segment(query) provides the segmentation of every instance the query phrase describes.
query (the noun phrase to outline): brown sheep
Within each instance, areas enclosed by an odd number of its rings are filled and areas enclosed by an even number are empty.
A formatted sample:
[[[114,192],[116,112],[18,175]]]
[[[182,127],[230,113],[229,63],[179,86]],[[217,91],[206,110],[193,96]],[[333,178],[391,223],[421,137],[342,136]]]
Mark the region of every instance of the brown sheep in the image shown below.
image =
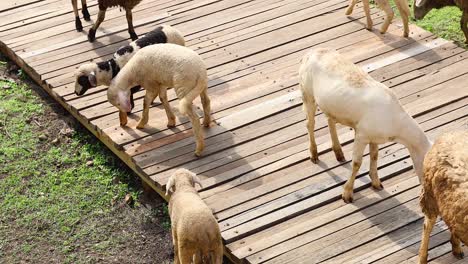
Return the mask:
[[[468,244],[468,132],[457,131],[443,134],[436,141],[426,156],[424,162],[424,177],[420,199],[420,203],[422,210],[425,215],[424,227],[419,255],[419,264],[427,263],[428,245],[430,234],[438,215],[440,215],[451,231],[451,236],[452,252],[454,256],[460,259],[464,256],[461,246],[460,239],[463,243]]]
[[[94,42],[95,38],[96,31],[101,23],[103,22],[107,8],[118,6],[123,8],[126,12],[126,16],[128,24],[128,31],[132,40],[136,40],[138,37],[134,30],[133,23],[132,13],[132,9],[139,4],[143,0],[98,0],[98,6],[99,8],[98,17],[93,26],[88,33],[88,38],[89,42]],[[76,28],[78,32],[82,30],[81,22],[79,19],[77,8],[77,0],[72,0],[73,9],[74,9]],[[90,20],[89,14],[87,10],[86,4],[86,0],[82,0],[82,7],[84,19],[88,21]]]
[[[174,263],[188,264],[192,262],[196,264],[201,263],[206,263],[221,264],[223,256],[223,246],[219,226],[211,210],[203,201],[195,188],[195,184],[201,185],[198,177],[193,173],[185,169],[178,169],[169,179],[166,188],[166,196],[173,189],[174,189],[169,202],[169,212],[171,220],[172,233],[174,249]]]

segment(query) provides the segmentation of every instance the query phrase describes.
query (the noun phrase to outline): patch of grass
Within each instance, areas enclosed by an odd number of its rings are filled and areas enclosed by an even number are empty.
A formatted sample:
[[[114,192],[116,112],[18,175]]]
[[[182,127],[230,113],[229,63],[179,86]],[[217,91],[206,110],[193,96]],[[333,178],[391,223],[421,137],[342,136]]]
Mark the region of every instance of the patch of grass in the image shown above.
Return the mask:
[[[136,210],[142,206],[138,201],[141,191],[137,178],[122,162],[88,132],[79,128],[75,130],[59,119],[24,82],[0,79],[0,165],[0,235],[0,258],[8,262],[20,262],[29,261],[46,263],[55,262],[69,263],[84,262],[95,262],[108,256],[114,259],[128,247],[127,255],[135,254],[139,255],[146,249],[134,250],[133,239],[141,242],[140,234],[155,233],[154,239],[162,240],[158,226],[164,225],[149,211]],[[122,199],[129,193],[135,198],[135,209],[126,206]],[[37,259],[38,255],[51,255],[53,259]],[[165,238],[162,243],[171,244],[170,240]],[[25,75],[18,74],[21,80],[26,79]],[[165,252],[154,252],[160,255]],[[55,118],[56,123],[50,123]],[[160,248],[167,248],[165,244]],[[168,219],[167,215],[162,219]]]

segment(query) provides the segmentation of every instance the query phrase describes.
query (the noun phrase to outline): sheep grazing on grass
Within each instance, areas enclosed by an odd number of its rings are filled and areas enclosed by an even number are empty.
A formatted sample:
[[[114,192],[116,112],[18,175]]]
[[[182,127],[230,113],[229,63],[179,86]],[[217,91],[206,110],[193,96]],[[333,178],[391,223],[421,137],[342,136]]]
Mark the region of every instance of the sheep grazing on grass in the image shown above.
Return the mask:
[[[98,4],[99,10],[97,19],[92,27],[88,33],[88,41],[93,42],[95,38],[96,31],[105,18],[105,15],[107,8],[118,6],[122,8],[126,11],[126,15],[128,26],[128,31],[132,40],[136,40],[138,37],[134,30],[133,23],[132,13],[132,9],[139,4],[142,0],[98,0]],[[82,31],[83,28],[80,20],[78,14],[77,0],[72,0],[73,10],[74,8],[75,22],[77,31]],[[84,18],[88,22],[90,19],[86,4],[86,0],[81,0],[82,4],[82,10]]]
[[[204,263],[221,264],[223,256],[223,246],[219,226],[209,207],[203,202],[195,188],[195,183],[201,186],[200,181],[195,174],[185,169],[179,169],[170,177],[166,186],[166,196],[170,190],[174,189],[169,202],[169,212],[171,221],[175,263]]]
[[[72,0],[72,4],[74,12],[75,18],[75,26],[77,31],[80,32],[84,29],[83,28],[81,21],[79,17],[78,10],[77,1],[79,0]],[[90,21],[90,15],[87,8],[86,0],[81,0],[82,6],[82,12],[84,20],[89,21]]]
[[[111,59],[103,62],[95,63],[88,63],[80,66],[75,75],[75,93],[79,96],[85,94],[88,89],[103,85],[109,86],[112,80],[126,64],[131,57],[140,49],[147,46],[160,43],[171,43],[183,46],[185,46],[185,41],[183,35],[176,29],[167,25],[163,25],[156,28],[137,40],[132,42],[128,45],[122,47],[118,49]],[[133,109],[134,105],[133,94],[141,89],[138,85],[131,90],[131,104]]]
[[[327,118],[334,152],[338,161],[345,161],[336,130],[336,122],[354,128],[355,132],[355,138],[353,152],[352,173],[345,185],[342,197],[345,202],[352,202],[354,181],[361,165],[364,149],[369,143],[370,153],[370,166],[369,175],[372,181],[372,187],[376,189],[383,189],[377,173],[378,145],[386,142],[393,141],[404,144],[409,150],[417,174],[422,181],[422,165],[424,157],[431,144],[417,122],[409,115],[405,111],[392,91],[383,84],[372,79],[366,72],[331,49],[319,48],[311,51],[304,57],[299,71],[300,83],[303,99],[303,105],[307,118],[307,126],[310,142],[311,159],[314,163],[318,162],[317,148],[314,135],[315,123],[314,119],[317,106],[324,112]]]
[[[420,20],[418,19],[423,19],[428,12],[433,9],[439,9],[448,6],[458,6],[462,11],[462,16],[460,22],[460,26],[464,34],[465,38],[465,43],[468,43],[468,0],[415,0],[414,7],[414,13],[415,19]]]
[[[395,3],[399,11],[403,21],[404,31],[403,36],[408,38],[409,32],[409,17],[410,13],[409,6],[407,0],[396,0]],[[376,0],[377,5],[385,12],[386,16],[385,20],[380,30],[380,33],[384,34],[387,30],[394,16],[394,13],[389,3],[389,0]],[[362,0],[365,14],[366,14],[367,24],[366,28],[369,30],[372,30],[373,22],[370,13],[369,0]],[[352,12],[358,0],[350,0],[350,3],[346,11],[345,15],[351,15]]]
[[[443,134],[436,141],[424,159],[424,178],[420,198],[420,204],[425,217],[424,226],[421,245],[419,253],[419,263],[423,264],[427,263],[429,237],[438,215],[440,215],[449,228],[451,235],[452,252],[454,256],[460,259],[464,256],[461,246],[460,240],[468,246],[468,132],[456,131]]]
[[[188,48],[172,44],[155,44],[142,49],[134,56],[129,60],[127,64],[112,81],[107,93],[109,102],[119,109],[120,124],[123,126],[127,124],[127,117],[126,112],[129,112],[131,108],[130,97],[130,88],[139,85],[145,87],[146,93],[144,99],[144,104],[142,117],[136,128],[142,129],[147,124],[150,105],[154,98],[159,94],[168,118],[168,127],[175,126],[175,116],[172,112],[166,98],[160,96],[165,95],[167,88],[173,87],[179,100],[179,109],[181,113],[188,116],[192,124],[194,134],[196,141],[196,146],[195,155],[200,156],[204,148],[204,141],[199,119],[194,110],[192,103],[197,96],[200,96],[204,112],[204,118],[203,122],[204,126],[208,127],[211,121],[210,110],[210,101],[207,91],[207,72],[206,67],[201,57],[195,52]]]

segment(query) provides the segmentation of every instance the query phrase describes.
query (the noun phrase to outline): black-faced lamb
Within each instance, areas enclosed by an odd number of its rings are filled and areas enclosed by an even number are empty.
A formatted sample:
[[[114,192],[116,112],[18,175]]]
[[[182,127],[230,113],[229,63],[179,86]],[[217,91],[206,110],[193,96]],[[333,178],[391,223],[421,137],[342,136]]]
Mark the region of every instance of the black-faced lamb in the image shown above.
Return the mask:
[[[419,263],[423,264],[427,263],[429,236],[439,214],[447,225],[451,233],[452,252],[454,256],[460,259],[464,256],[461,246],[461,241],[468,246],[468,131],[456,131],[442,134],[436,141],[424,159],[424,176],[420,198],[420,204],[425,217],[422,239],[419,255]]]
[[[144,47],[155,44],[162,43],[171,43],[183,46],[185,46],[185,41],[183,35],[176,29],[168,25],[162,25],[149,32],[144,36],[137,40],[132,42],[128,45],[121,47],[114,53],[113,58],[103,62],[95,63],[87,63],[80,66],[76,72],[75,77],[75,93],[79,96],[85,94],[88,89],[103,85],[109,86],[111,81],[127,63],[129,59],[135,55],[137,51]],[[141,88],[137,86],[131,90],[131,104],[133,109],[134,105],[133,94]],[[163,104],[168,104],[165,96],[163,93],[161,100]]]
[[[84,29],[83,28],[81,21],[79,17],[78,10],[77,1],[79,0],[72,0],[72,4],[74,12],[75,18],[75,26],[77,31],[80,32]],[[81,0],[82,6],[82,11],[83,17],[85,21],[90,21],[90,15],[88,11],[87,6],[86,0]]]
[[[123,126],[127,124],[127,117],[126,113],[131,110],[130,95],[130,89],[135,86],[140,85],[144,87],[146,91],[142,116],[136,128],[142,129],[147,124],[150,104],[156,96],[161,95],[166,88],[173,87],[179,100],[179,111],[183,114],[188,116],[192,124],[193,131],[196,141],[196,146],[195,155],[200,156],[204,148],[204,141],[199,119],[193,108],[192,102],[198,96],[200,96],[204,113],[204,118],[203,122],[204,126],[209,126],[211,121],[210,110],[210,101],[207,91],[207,72],[206,67],[202,59],[197,53],[190,49],[182,46],[171,44],[155,44],[144,48],[139,51],[129,60],[127,64],[112,81],[107,92],[109,102],[119,109],[120,124]],[[169,107],[165,108],[168,119],[168,126],[173,126],[175,123],[175,118]]]
[[[172,233],[174,249],[174,263],[204,263],[221,264],[223,256],[223,246],[219,226],[209,207],[203,202],[195,188],[195,183],[201,186],[200,181],[195,174],[185,169],[179,169],[170,177],[166,186],[166,196],[171,189],[173,191],[169,202],[169,212],[171,220]]]
[[[335,122],[354,128],[355,132],[355,137],[352,160],[352,174],[344,186],[343,198],[344,202],[352,202],[354,181],[362,162],[362,158],[365,147],[369,144],[370,152],[370,166],[369,175],[372,181],[372,187],[376,189],[382,188],[377,172],[378,144],[393,141],[405,145],[409,151],[418,177],[422,182],[422,165],[424,156],[432,144],[417,123],[403,108],[395,94],[383,84],[374,80],[363,70],[351,62],[345,59],[333,49],[319,48],[309,52],[304,56],[299,72],[300,84],[303,100],[303,105],[307,118],[307,127],[309,135],[311,159],[314,163],[318,162],[317,148],[314,133],[315,123],[314,116],[318,105],[327,117],[332,141],[332,146],[337,160],[341,161],[345,160],[337,134]]]
[[[133,23],[132,13],[132,9],[139,4],[143,0],[97,0],[99,9],[98,15],[97,19],[92,27],[88,33],[88,41],[93,42],[95,38],[96,31],[105,18],[105,15],[107,8],[119,6],[125,10],[128,26],[128,31],[132,40],[136,40],[138,37],[134,30]],[[78,15],[77,0],[72,0],[73,9],[74,9],[75,21],[77,32],[82,30],[81,22]],[[86,0],[81,0],[84,19],[88,22],[90,19],[89,14],[86,7]]]
[[[460,22],[460,26],[464,34],[465,38],[465,43],[468,43],[468,0],[415,0],[414,7],[414,13],[415,19],[420,20],[418,19],[423,19],[426,14],[431,10],[435,8],[435,9],[439,9],[448,6],[455,6],[459,7],[462,12],[462,16]]]
[[[395,3],[399,11],[403,21],[404,30],[403,35],[404,37],[408,37],[409,33],[409,18],[410,12],[407,0],[395,0]],[[385,12],[386,16],[385,20],[380,29],[380,33],[384,34],[387,30],[394,16],[394,13],[389,3],[389,0],[376,0],[377,5]],[[366,15],[367,23],[366,27],[368,30],[372,30],[373,22],[370,13],[369,0],[362,0],[363,4],[363,8]],[[350,3],[346,11],[345,15],[351,15],[352,12],[358,0],[350,0]]]

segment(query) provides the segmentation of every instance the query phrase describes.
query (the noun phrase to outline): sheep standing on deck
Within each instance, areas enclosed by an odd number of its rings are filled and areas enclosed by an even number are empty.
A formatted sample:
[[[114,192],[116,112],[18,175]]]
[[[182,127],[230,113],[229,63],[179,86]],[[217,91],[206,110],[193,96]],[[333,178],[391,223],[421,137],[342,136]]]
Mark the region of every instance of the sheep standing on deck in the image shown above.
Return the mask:
[[[128,26],[128,31],[132,40],[136,40],[138,37],[134,30],[133,23],[132,13],[132,9],[142,1],[140,0],[98,0],[98,4],[99,10],[97,19],[95,23],[88,33],[88,38],[89,42],[94,42],[95,38],[96,31],[101,23],[103,22],[107,8],[114,7],[118,6],[122,8],[126,11],[126,15]],[[82,26],[78,14],[77,4],[77,0],[72,0],[73,10],[74,8],[75,22],[77,31],[82,31]],[[84,18],[88,22],[90,19],[86,4],[86,0],[81,0],[82,4],[82,10]]]
[[[423,19],[426,14],[433,9],[438,9],[442,8],[446,6],[455,6],[459,7],[462,12],[462,16],[460,22],[460,26],[464,34],[465,38],[465,43],[468,43],[468,0],[415,0],[414,7],[414,13],[415,19],[420,20],[418,19]]]
[[[175,189],[169,201],[169,212],[171,221],[175,263],[187,264],[192,262],[196,264],[201,263],[221,264],[223,256],[223,245],[219,227],[217,222],[210,209],[202,200],[195,188],[195,183],[201,186],[200,181],[195,174],[185,169],[178,169],[169,179],[166,188],[166,196],[171,189]]]
[[[317,148],[314,135],[315,123],[314,119],[317,106],[322,110],[328,119],[328,125],[330,130],[333,147],[337,160],[341,161],[345,160],[339,141],[336,129],[336,122],[354,128],[355,134],[352,162],[352,173],[345,185],[342,197],[345,202],[352,202],[353,190],[355,178],[361,165],[364,149],[369,143],[370,153],[370,166],[369,175],[372,181],[372,187],[376,189],[383,189],[377,173],[378,144],[394,141],[405,145],[409,151],[418,177],[422,182],[422,163],[425,155],[431,145],[427,137],[414,119],[406,113],[393,92],[383,84],[372,79],[366,72],[331,49],[319,48],[311,51],[304,57],[299,71],[300,83],[303,99],[303,104],[307,119],[307,126],[310,142],[311,159],[314,163],[318,162]]]
[[[409,19],[410,11],[409,6],[407,0],[395,0],[395,3],[400,13],[401,17],[403,21],[404,31],[403,36],[408,38],[409,32]],[[377,5],[385,12],[386,16],[385,20],[380,30],[380,33],[384,34],[387,30],[394,16],[394,13],[389,3],[389,0],[376,0]],[[373,22],[370,13],[369,0],[362,0],[363,4],[363,8],[366,15],[367,23],[366,29],[372,30]],[[352,12],[358,0],[350,0],[350,3],[346,11],[345,15],[351,15]]]
[[[88,63],[80,66],[75,75],[75,93],[79,96],[85,94],[88,89],[103,85],[109,86],[111,81],[127,63],[129,59],[135,55],[137,51],[144,47],[155,44],[162,43],[171,43],[183,46],[185,46],[185,41],[183,35],[176,29],[168,25],[163,25],[156,28],[137,40],[132,42],[128,45],[122,47],[118,49],[111,59],[103,62],[95,63]],[[160,97],[161,101],[167,108],[168,106],[167,96],[165,92],[161,90]],[[133,109],[134,105],[133,94],[141,88],[138,86],[132,89],[131,98],[131,104]]]
[[[204,148],[204,141],[199,119],[194,110],[192,103],[197,96],[200,96],[204,113],[203,125],[208,127],[211,121],[210,110],[210,101],[207,91],[207,72],[206,67],[201,57],[195,52],[188,48],[172,44],[155,44],[142,49],[129,60],[127,64],[121,71],[112,81],[107,92],[109,101],[120,110],[120,122],[123,127],[127,122],[127,117],[126,113],[131,110],[130,95],[130,89],[138,84],[145,87],[146,92],[144,100],[144,105],[142,117],[136,128],[142,129],[148,123],[149,106],[156,96],[168,87],[173,87],[179,100],[179,109],[181,113],[188,116],[192,124],[193,132],[196,139],[196,146],[195,155],[200,156]],[[175,126],[175,118],[169,106],[165,108],[168,119],[168,126]]]
[[[464,256],[461,246],[460,240],[468,246],[468,132],[457,131],[443,134],[436,141],[424,159],[424,178],[420,198],[420,204],[425,217],[424,226],[421,245],[419,253],[419,263],[423,264],[427,263],[429,237],[438,215],[440,215],[449,228],[451,235],[452,252],[454,256],[460,259]]]

